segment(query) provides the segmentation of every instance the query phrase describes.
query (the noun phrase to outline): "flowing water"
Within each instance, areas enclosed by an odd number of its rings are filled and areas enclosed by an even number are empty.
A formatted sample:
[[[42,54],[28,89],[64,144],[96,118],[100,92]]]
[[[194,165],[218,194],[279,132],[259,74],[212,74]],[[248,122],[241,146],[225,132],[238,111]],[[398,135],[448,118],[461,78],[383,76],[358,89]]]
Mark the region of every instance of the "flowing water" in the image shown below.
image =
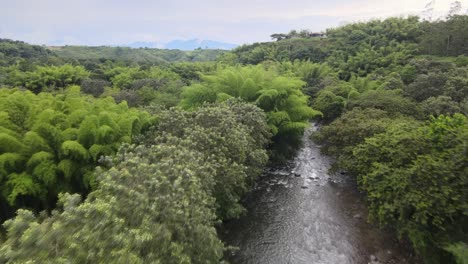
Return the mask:
[[[231,263],[279,263],[318,264],[415,263],[407,251],[401,248],[393,233],[383,231],[367,223],[367,213],[365,204],[353,181],[343,174],[332,175],[327,173],[331,161],[321,154],[318,146],[309,139],[310,134],[318,128],[314,125],[306,131],[303,139],[304,145],[290,165],[284,168],[267,170],[245,202],[248,213],[239,219],[227,222],[220,234],[227,244],[238,248],[227,253],[227,260]]]

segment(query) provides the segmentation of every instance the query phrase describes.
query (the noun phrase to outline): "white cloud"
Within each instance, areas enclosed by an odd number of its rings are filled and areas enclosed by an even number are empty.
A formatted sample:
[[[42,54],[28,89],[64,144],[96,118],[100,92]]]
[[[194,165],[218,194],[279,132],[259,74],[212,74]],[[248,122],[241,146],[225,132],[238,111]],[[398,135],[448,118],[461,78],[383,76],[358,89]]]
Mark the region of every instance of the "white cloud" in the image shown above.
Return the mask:
[[[234,1],[214,0],[135,0],[131,1],[123,0],[0,0],[0,37],[19,39],[34,43],[49,43],[60,41],[70,44],[116,44],[139,41],[151,41],[162,42],[179,38],[199,38],[240,43],[267,40],[272,33],[304,28],[319,30],[338,25],[340,21],[353,21],[407,14],[419,15],[429,0],[329,0],[325,1],[315,0],[238,0]],[[436,0],[437,17],[446,14],[452,0]],[[468,0],[462,0],[463,8],[468,8]]]

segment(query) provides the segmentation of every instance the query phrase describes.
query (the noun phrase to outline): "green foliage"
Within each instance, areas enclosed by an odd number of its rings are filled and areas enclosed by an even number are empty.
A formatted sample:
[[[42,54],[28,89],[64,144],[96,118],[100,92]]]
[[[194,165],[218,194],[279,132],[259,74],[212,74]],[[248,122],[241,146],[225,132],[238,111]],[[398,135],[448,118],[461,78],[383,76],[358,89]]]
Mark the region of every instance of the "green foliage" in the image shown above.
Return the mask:
[[[468,123],[466,117],[457,113],[453,117],[439,116],[426,123],[418,122],[411,119],[399,117],[380,110],[355,108],[323,128],[313,136],[319,143],[323,144],[322,151],[338,158],[332,169],[343,169],[357,176],[359,187],[366,192],[370,210],[369,219],[384,226],[395,226],[401,236],[407,236],[418,253],[422,255],[427,263],[446,263],[451,259],[444,250],[448,244],[466,240],[466,233],[467,183],[466,178],[468,165],[467,160],[466,144],[468,137]],[[461,257],[455,246],[447,250],[457,257]]]
[[[455,64],[459,67],[463,67],[468,66],[468,56],[462,55],[461,55],[457,57],[454,62],[455,62]]]
[[[435,116],[444,115],[452,115],[456,113],[460,113],[461,109],[456,102],[452,101],[451,97],[445,96],[440,96],[436,97],[431,97],[426,100],[422,103],[422,108],[426,116],[431,116],[431,115]]]
[[[404,85],[401,75],[395,72],[390,73],[385,79],[384,83],[380,85],[379,89],[390,90],[399,90],[403,89]]]
[[[345,106],[345,99],[340,96],[336,96],[333,92],[326,90],[322,90],[318,95],[316,99],[314,99],[312,106],[323,113],[323,118],[326,122],[334,119],[340,116]]]
[[[305,94],[310,96],[314,96],[317,92],[323,89],[328,86],[335,85],[338,81],[338,74],[330,67],[325,63],[320,64],[316,63],[312,63],[309,61],[304,61],[296,60],[293,62],[288,62],[278,63],[278,69],[281,74],[286,75],[290,75],[298,77],[303,81],[307,83],[302,89]]]
[[[203,63],[196,63],[180,62],[170,64],[169,69],[178,74],[182,79],[185,84],[189,84],[193,81],[200,81],[202,74],[207,74],[215,72],[217,68],[217,64],[207,62]]]
[[[98,187],[88,195],[87,199],[82,203],[79,195],[61,194],[59,198],[59,209],[53,211],[50,216],[35,217],[31,211],[19,209],[15,218],[5,222],[6,239],[0,248],[0,261],[7,263],[41,262],[48,263],[65,263],[69,262],[94,263],[219,263],[225,247],[217,236],[215,226],[217,219],[226,219],[238,216],[244,210],[240,204],[241,197],[252,185],[257,176],[262,172],[268,158],[265,148],[271,135],[263,111],[256,106],[231,99],[222,104],[206,105],[192,112],[175,109],[159,111],[160,122],[143,140],[141,145],[124,145],[114,158],[106,157],[104,162],[113,166],[109,171],[96,170]],[[73,153],[81,154],[82,147],[75,141],[67,141],[62,144]],[[61,171],[74,171],[74,161],[63,159],[58,166]],[[35,161],[49,160],[49,156],[41,153],[36,155]],[[27,191],[27,177],[21,176],[23,186]],[[100,150],[101,146],[93,145],[92,149]]]
[[[64,88],[70,85],[80,84],[81,81],[89,77],[90,73],[81,66],[73,66],[69,64],[66,64],[62,66],[38,66],[32,71],[20,72],[17,66],[11,66],[9,70],[12,74],[7,78],[6,83],[15,87],[24,87],[36,93],[43,91]]]
[[[330,56],[327,60],[333,67],[339,69],[341,78],[346,80],[355,75],[360,76],[364,76],[375,71],[384,69],[385,71],[392,70],[405,65],[416,52],[416,43],[418,38],[421,34],[417,17],[409,17],[407,18],[389,18],[383,21],[375,20],[364,23],[357,23],[348,25],[334,29],[327,30],[329,41],[333,43],[333,48]]]
[[[88,158],[88,153],[86,149],[79,143],[75,141],[70,141],[70,140],[62,143],[61,151],[64,157],[69,157],[75,160],[81,161],[82,160],[87,160]]]
[[[67,60],[92,61],[103,61],[108,60],[115,61],[119,61],[149,65],[159,65],[167,63],[185,61],[193,62],[214,61],[217,57],[226,52],[223,50],[219,50],[203,49],[196,51],[167,50],[163,49],[143,48],[133,49],[135,48],[101,46],[97,47],[75,46],[66,46],[62,47],[54,47],[49,49],[60,58]]]
[[[119,88],[121,89],[126,88],[130,88],[130,87],[134,80],[138,79],[142,79],[146,77],[147,77],[147,73],[143,71],[141,71],[139,67],[117,67],[119,68],[114,68],[105,74],[108,75],[114,86]]]
[[[435,97],[439,96],[443,94],[443,88],[447,80],[446,74],[442,73],[430,73],[427,75],[420,75],[416,77],[415,81],[406,87],[404,91],[406,95],[415,100],[419,102],[423,101],[431,97]]]
[[[465,117],[461,115],[456,115],[452,118],[441,116],[425,126],[417,126],[399,125],[389,128],[386,133],[375,136],[353,150],[356,157],[354,168],[360,174],[359,181],[361,186],[368,194],[372,218],[383,224],[394,223],[402,234],[407,234],[417,250],[431,262],[438,263],[442,261],[434,248],[441,248],[443,244],[450,241],[463,234],[463,226],[467,221],[466,209],[468,205],[466,201],[466,177],[467,173],[466,144],[468,125]]]
[[[24,146],[23,145],[18,139],[13,136],[9,135],[5,133],[1,133],[0,136],[0,151],[4,153],[8,152],[21,151],[21,150]]]
[[[444,95],[451,97],[455,102],[461,102],[467,99],[468,97],[468,68],[464,68],[466,69],[461,69],[454,71],[448,79],[444,86]]]
[[[427,72],[416,76],[414,81],[404,88],[404,94],[419,102],[429,99],[431,97],[445,96],[449,97],[456,103],[462,102],[468,98],[468,70],[465,68],[456,68],[451,62],[448,69],[441,68],[440,66],[434,69],[427,69],[427,67],[422,67]]]
[[[30,63],[38,61],[39,62],[47,61],[49,57],[53,56],[50,51],[41,46],[35,45],[30,45],[25,43],[21,41],[15,41],[7,39],[0,39],[0,66],[5,66],[13,64],[17,62],[26,63]]]
[[[367,92],[373,90],[377,90],[380,86],[378,81],[372,80],[371,78],[367,77],[358,77],[354,76],[348,81],[354,88],[357,92],[362,93]],[[349,95],[349,90],[348,93]]]
[[[352,163],[354,158],[353,153],[353,148],[359,144],[363,143],[365,139],[372,136],[384,132],[393,122],[402,122],[402,119],[394,120],[389,113],[382,110],[371,108],[362,109],[360,108],[355,108],[345,113],[331,123],[312,135],[313,139],[322,144],[321,151],[326,154],[336,157],[336,162],[333,167],[333,169],[343,168],[347,162]]]
[[[466,30],[468,26],[468,15],[454,15],[445,20],[439,20],[432,22],[427,21],[422,23],[421,26],[423,33],[420,38],[421,51],[425,54],[444,56],[449,56],[468,55],[468,51],[465,44],[468,42],[468,34]]]
[[[108,171],[98,170],[99,180],[99,188],[90,193],[87,199],[80,205],[80,195],[61,194],[59,198],[60,209],[54,210],[51,216],[36,218],[31,211],[20,209],[14,219],[6,221],[4,225],[7,231],[7,240],[0,246],[0,262],[5,263],[23,263],[28,262],[61,263],[77,262],[82,263],[218,263],[222,256],[223,244],[217,237],[214,226],[215,216],[212,209],[214,200],[204,190],[201,179],[210,177],[210,170],[197,153],[179,145],[161,144],[147,148],[142,146],[129,146],[122,148],[115,160],[115,166]]]
[[[105,71],[106,78],[110,80],[115,88],[106,90],[102,96],[112,96],[118,102],[126,101],[129,106],[154,105],[158,105],[167,108],[177,105],[180,100],[180,96],[184,83],[181,76],[171,70],[159,67],[152,67],[145,69],[138,67],[113,67]]]
[[[250,190],[256,178],[262,171],[268,159],[265,147],[269,142],[270,134],[265,115],[261,110],[253,105],[244,103],[234,100],[229,100],[223,104],[217,105],[205,105],[192,112],[188,112],[174,109],[158,113],[159,118],[158,127],[152,136],[148,135],[144,144],[157,144],[169,143],[173,141],[172,137],[176,137],[184,140],[181,145],[199,153],[198,154],[211,169],[211,176],[201,179],[202,186],[216,199],[216,213],[222,219],[228,219],[238,217],[244,210],[239,201],[245,193]]]
[[[110,99],[94,99],[90,97],[81,97],[76,86],[62,94],[54,96],[47,93],[35,95],[30,92],[0,89],[0,100],[8,103],[0,105],[0,113],[4,113],[0,133],[0,177],[1,195],[0,202],[5,209],[0,217],[3,219],[11,214],[12,210],[23,207],[29,207],[36,210],[50,208],[55,203],[58,192],[65,190],[79,192],[84,194],[89,191],[89,187],[94,179],[83,177],[93,168],[100,156],[114,153],[121,143],[130,141],[127,138],[137,135],[149,125],[151,121],[149,114],[129,108],[123,104],[117,105]]]
[[[387,112],[395,115],[402,114],[415,117],[417,118],[420,117],[420,111],[417,105],[407,98],[403,97],[399,91],[387,90],[370,90],[352,99],[348,100],[347,107],[351,109],[355,107],[368,108],[374,108],[383,110]]]
[[[105,87],[109,87],[111,83],[104,80],[94,79],[96,80],[85,80],[81,82],[81,91],[84,93],[92,95],[95,97],[99,97],[104,91]]]
[[[277,61],[281,62],[283,61],[306,60],[317,62],[323,62],[327,55],[327,51],[326,47],[329,43],[326,39],[306,38],[296,38],[292,39],[285,39],[277,42],[259,43],[255,43],[251,45],[243,45],[233,50],[232,52],[237,55],[237,62],[244,64],[258,64],[267,61]]]
[[[308,120],[315,117],[320,116],[320,112],[314,110],[307,106],[308,100],[301,90],[304,83],[296,78],[280,76],[275,70],[271,69],[265,70],[261,65],[256,66],[238,67],[228,67],[224,69],[220,69],[215,75],[207,75],[203,77],[203,82],[187,87],[183,94],[182,106],[189,109],[198,107],[202,105],[206,102],[214,102],[219,99],[218,94],[226,98],[226,95],[242,99],[248,102],[253,102],[267,113],[268,119],[268,124],[275,135],[274,142],[282,142],[283,147],[288,148],[288,144],[297,143],[304,129],[308,124]],[[286,156],[291,153],[291,149],[284,150],[283,154]],[[278,118],[279,114],[283,117]]]
[[[456,262],[458,264],[467,264],[468,262],[468,247],[465,243],[461,242],[457,243],[451,244],[449,246],[445,247],[445,251],[446,250],[455,256]]]
[[[348,25],[327,31],[327,40],[317,40],[316,44],[322,44],[323,57],[318,64],[303,61],[292,63],[289,51],[300,50],[302,39],[291,40],[288,36],[302,38],[301,32],[293,31],[289,34],[275,34],[271,36],[279,41],[272,43],[259,43],[240,47],[234,51],[238,62],[252,64],[263,62],[263,67],[280,72],[284,76],[301,78],[306,84],[303,91],[311,97],[312,106],[323,113],[324,120],[330,123],[313,136],[323,145],[321,150],[337,158],[333,168],[347,170],[358,178],[359,185],[367,194],[371,210],[370,216],[373,221],[396,228],[402,236],[408,237],[416,250],[429,263],[448,263],[455,260],[447,252],[451,253],[460,261],[467,240],[466,189],[467,161],[466,144],[466,117],[458,113],[468,113],[467,84],[468,77],[465,60],[466,50],[466,16],[452,16],[444,20],[420,22],[417,17],[392,18]],[[287,111],[271,111],[272,99],[280,96],[281,91],[264,89],[256,101],[266,112],[273,132],[280,133],[279,125],[296,127]],[[243,97],[220,86],[205,86],[196,94],[199,99],[212,98]],[[246,78],[225,78],[236,87],[241,87]],[[454,115],[450,117],[441,116],[426,123],[420,120],[441,114]],[[289,45],[288,51],[280,50],[282,44]],[[420,56],[421,54],[458,57]]]

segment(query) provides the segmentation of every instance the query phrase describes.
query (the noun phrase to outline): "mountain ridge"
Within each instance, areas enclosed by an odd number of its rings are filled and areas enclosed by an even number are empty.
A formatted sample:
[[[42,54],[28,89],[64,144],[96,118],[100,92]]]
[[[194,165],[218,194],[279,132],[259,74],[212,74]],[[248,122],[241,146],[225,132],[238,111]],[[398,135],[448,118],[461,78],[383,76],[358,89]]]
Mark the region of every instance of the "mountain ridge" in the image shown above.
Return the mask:
[[[168,42],[164,43],[152,42],[139,41],[126,44],[122,44],[117,46],[136,48],[149,48],[172,49],[176,49],[188,51],[190,50],[194,50],[199,48],[204,49],[215,49],[230,50],[235,48],[239,46],[238,44],[231,43],[212,40],[202,40],[196,38],[184,40],[180,39],[172,40]]]

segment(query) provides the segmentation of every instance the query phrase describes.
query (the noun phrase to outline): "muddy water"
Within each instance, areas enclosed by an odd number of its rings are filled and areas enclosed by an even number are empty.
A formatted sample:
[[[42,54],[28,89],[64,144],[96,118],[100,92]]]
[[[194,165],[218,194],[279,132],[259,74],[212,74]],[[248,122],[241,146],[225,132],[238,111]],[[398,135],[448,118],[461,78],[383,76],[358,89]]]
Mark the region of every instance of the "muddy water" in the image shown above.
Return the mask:
[[[246,199],[245,204],[249,212],[240,219],[226,223],[221,234],[226,244],[239,248],[228,253],[226,258],[231,263],[292,263],[323,264],[398,263],[415,263],[400,246],[392,232],[385,232],[367,223],[367,213],[363,198],[352,181],[344,174],[331,175],[326,172],[331,164],[328,158],[320,154],[319,147],[309,140],[309,136],[317,128],[313,126],[304,134],[304,145],[288,167],[267,171],[259,181],[255,189]]]

